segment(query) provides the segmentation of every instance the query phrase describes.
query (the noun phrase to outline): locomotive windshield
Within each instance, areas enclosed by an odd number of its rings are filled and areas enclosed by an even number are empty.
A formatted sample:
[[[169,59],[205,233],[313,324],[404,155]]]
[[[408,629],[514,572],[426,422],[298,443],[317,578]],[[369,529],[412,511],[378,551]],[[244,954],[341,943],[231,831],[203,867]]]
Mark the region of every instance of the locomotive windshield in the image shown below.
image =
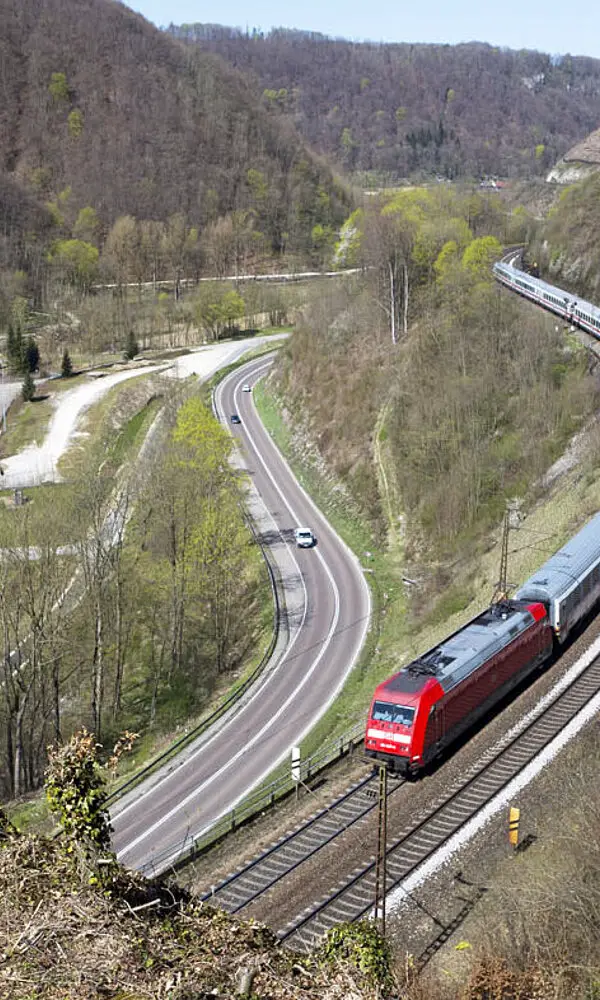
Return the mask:
[[[376,721],[400,724],[407,727],[411,727],[415,713],[415,709],[410,707],[379,701],[375,701],[372,712],[372,720]]]

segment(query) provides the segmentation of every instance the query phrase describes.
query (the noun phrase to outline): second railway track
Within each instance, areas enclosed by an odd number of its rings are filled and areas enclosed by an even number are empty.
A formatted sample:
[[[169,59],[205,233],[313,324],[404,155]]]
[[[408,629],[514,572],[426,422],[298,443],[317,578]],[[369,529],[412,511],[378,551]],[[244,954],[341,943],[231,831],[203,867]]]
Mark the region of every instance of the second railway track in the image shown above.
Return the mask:
[[[219,883],[202,896],[202,900],[213,902],[234,914],[252,902],[278,882],[311,858],[320,850],[373,810],[377,804],[377,784],[373,775],[369,775],[354,784],[341,796],[261,853],[241,869]],[[395,787],[402,785],[399,780]]]
[[[386,890],[391,891],[412,874],[488,803],[545,748],[600,690],[600,658],[596,658],[524,727],[515,735],[506,737],[485,753],[460,781],[429,810],[413,819],[393,841],[388,838]],[[237,913],[276,885],[374,809],[378,801],[375,777],[371,775],[358,782],[331,804],[222,882],[202,898]],[[371,858],[333,890],[299,914],[291,898],[285,925],[280,918],[273,928],[281,941],[298,950],[308,950],[329,929],[339,923],[359,919],[372,911],[375,892],[375,861]],[[390,794],[395,794],[405,782],[390,785]]]
[[[474,774],[469,775],[457,788],[423,818],[414,823],[387,847],[387,891],[392,890],[413,873],[494,797],[540,753],[600,690],[600,657],[598,657],[516,736],[497,752],[490,750]],[[286,927],[277,929],[278,937],[297,950],[309,950],[327,930],[339,923],[358,919],[372,911],[375,894],[375,862],[370,861],[362,870],[351,877],[346,884],[294,919]]]

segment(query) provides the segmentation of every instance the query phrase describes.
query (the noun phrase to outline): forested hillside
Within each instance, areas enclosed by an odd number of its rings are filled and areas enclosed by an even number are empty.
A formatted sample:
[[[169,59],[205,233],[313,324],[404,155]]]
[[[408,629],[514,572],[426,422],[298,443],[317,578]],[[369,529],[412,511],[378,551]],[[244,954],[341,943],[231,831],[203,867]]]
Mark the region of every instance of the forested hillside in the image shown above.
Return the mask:
[[[23,290],[41,302],[44,284],[40,264],[51,264],[50,277],[83,289],[95,281],[99,259],[106,247],[104,275],[117,281],[198,274],[201,269],[237,268],[250,257],[268,267],[269,260],[286,252],[311,260],[324,238],[346,215],[347,195],[326,167],[305,150],[291,122],[271,116],[238,73],[213,54],[186,48],[114,0],[46,0],[41,9],[36,0],[0,0],[2,91],[0,106],[0,202],[2,209],[0,268],[26,271],[30,285]],[[4,293],[11,279],[5,272],[0,281]]]
[[[575,342],[567,345],[553,320],[507,293],[493,281],[490,264],[502,254],[502,246],[526,232],[525,212],[505,216],[497,198],[440,186],[429,190],[417,188],[372,200],[349,219],[337,249],[340,260],[368,265],[352,292],[321,298],[284,351],[277,375],[277,390],[303,431],[342,480],[381,540],[392,519],[402,516],[408,557],[428,561],[447,560],[468,549],[474,536],[501,519],[506,497],[525,494],[563,449],[570,436],[596,405],[596,390],[587,373],[586,355]],[[387,499],[383,494],[377,452],[384,443],[387,455]]]
[[[198,46],[203,51],[220,53],[231,65],[253,74],[256,90],[273,116],[291,120],[312,145],[352,171],[374,171],[394,177],[436,173],[449,178],[493,174],[512,176],[543,175],[568,148],[598,125],[600,118],[600,60],[567,56],[558,58],[532,51],[510,51],[475,42],[458,46],[356,43],[300,31],[275,30],[266,35],[213,25],[192,24],[169,28],[172,34]]]

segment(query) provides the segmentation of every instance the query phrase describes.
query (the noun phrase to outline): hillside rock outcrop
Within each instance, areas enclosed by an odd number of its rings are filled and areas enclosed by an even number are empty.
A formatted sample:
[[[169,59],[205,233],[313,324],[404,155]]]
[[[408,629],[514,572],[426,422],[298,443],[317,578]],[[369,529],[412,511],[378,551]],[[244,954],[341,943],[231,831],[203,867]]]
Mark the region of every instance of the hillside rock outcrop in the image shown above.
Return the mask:
[[[600,129],[597,129],[570,149],[552,169],[547,176],[547,181],[565,184],[571,184],[583,180],[600,169]]]

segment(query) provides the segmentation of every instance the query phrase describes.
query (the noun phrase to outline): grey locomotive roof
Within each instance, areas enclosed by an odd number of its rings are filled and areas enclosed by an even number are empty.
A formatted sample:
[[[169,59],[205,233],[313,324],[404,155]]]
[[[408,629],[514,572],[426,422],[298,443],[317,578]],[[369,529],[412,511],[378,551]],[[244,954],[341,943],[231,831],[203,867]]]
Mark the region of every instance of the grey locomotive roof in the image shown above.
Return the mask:
[[[594,518],[587,524],[542,566],[519,590],[516,595],[516,600],[540,600],[547,603],[564,595],[587,573],[594,564],[600,560],[600,514],[596,514]]]
[[[549,283],[539,278],[535,278],[519,268],[514,268],[500,262],[494,264],[494,269],[501,273],[506,272],[511,279],[515,281],[519,279],[535,288],[539,293],[546,292],[557,297],[560,301],[565,303],[573,301],[578,308],[588,313],[597,319],[600,319],[600,308],[597,306],[575,295]]]
[[[445,692],[450,690],[515,637],[531,625],[534,619],[530,612],[509,602],[490,608],[440,644],[411,663],[387,682],[384,687],[384,691],[413,692],[420,689],[429,676],[434,677]]]

